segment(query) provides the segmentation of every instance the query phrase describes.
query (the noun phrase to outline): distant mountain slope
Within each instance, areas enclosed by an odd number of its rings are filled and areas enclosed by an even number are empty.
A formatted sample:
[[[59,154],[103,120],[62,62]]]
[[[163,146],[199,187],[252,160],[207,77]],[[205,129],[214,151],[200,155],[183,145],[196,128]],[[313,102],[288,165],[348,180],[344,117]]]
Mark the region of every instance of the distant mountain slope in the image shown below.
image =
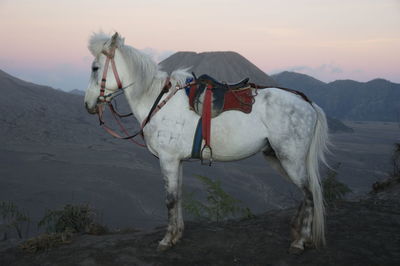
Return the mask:
[[[85,142],[94,138],[100,139],[105,134],[95,127],[96,121],[85,112],[82,96],[75,95],[51,88],[30,83],[16,78],[0,70],[0,98],[1,102],[0,109],[0,130],[1,142],[36,142],[40,143],[59,142],[75,142],[80,143]]]
[[[188,68],[198,76],[202,74],[208,74],[216,78],[216,79],[230,83],[236,82],[244,78],[249,77],[251,82],[267,85],[278,85],[275,81],[243,56],[235,52],[205,52],[201,53],[189,52],[177,52],[158,64],[162,67],[162,69],[170,73],[174,70],[181,68]]]
[[[375,79],[368,82],[359,82],[351,80],[340,80],[329,83],[325,83],[306,75],[292,72],[284,72],[271,76],[282,86],[299,90],[307,94],[310,98],[321,106],[329,116],[344,120],[381,121],[400,121],[400,84],[395,83],[382,79]]]

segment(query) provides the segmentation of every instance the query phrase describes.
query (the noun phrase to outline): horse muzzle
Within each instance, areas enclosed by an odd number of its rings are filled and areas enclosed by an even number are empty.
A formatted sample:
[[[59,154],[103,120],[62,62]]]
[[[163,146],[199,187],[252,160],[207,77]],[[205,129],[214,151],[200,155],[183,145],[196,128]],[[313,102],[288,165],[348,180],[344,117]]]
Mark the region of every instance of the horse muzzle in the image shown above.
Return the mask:
[[[85,103],[85,107],[88,113],[91,114],[97,114],[99,110],[98,109],[98,105],[94,106],[95,107],[90,108],[87,103]]]

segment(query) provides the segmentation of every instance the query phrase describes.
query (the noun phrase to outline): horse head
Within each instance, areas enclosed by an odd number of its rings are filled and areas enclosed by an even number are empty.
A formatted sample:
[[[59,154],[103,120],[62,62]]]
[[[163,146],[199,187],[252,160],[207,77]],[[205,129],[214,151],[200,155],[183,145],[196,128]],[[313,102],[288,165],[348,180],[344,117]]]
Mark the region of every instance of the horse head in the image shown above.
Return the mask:
[[[95,58],[91,66],[92,70],[88,87],[87,87],[85,95],[85,107],[90,114],[94,114],[98,112],[98,104],[110,101],[113,94],[124,86],[127,78],[127,68],[120,50],[124,44],[124,40],[117,32],[111,37],[103,33],[95,33],[90,37],[88,48]]]

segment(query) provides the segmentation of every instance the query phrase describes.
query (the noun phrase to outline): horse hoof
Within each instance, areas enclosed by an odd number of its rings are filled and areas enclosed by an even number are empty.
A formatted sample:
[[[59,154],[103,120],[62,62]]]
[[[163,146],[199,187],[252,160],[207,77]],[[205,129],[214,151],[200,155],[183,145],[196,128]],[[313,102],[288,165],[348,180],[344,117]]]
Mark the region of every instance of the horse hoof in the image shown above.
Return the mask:
[[[311,241],[308,241],[304,243],[305,247],[311,249],[315,248],[315,244]]]
[[[304,249],[299,247],[291,246],[289,249],[289,253],[293,255],[301,255],[304,251]]]
[[[167,244],[159,243],[157,250],[157,251],[162,252],[166,251],[172,247],[172,246]]]

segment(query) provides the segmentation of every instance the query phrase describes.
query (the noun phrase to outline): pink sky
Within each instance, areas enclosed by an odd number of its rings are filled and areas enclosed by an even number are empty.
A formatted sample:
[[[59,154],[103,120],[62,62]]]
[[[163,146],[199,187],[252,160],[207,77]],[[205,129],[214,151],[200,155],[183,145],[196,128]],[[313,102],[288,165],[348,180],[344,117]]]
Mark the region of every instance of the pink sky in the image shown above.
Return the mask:
[[[269,74],[290,70],[311,75],[325,82],[341,79],[352,79],[360,81],[367,81],[379,77],[400,83],[400,0],[354,0],[350,1],[312,0],[246,0],[172,0],[168,1],[156,0],[116,0],[112,1],[94,0],[77,1],[73,0],[0,0],[0,30],[2,34],[0,45],[0,69],[27,80],[67,90],[86,88],[92,58],[87,49],[87,40],[91,33],[100,29],[110,33],[117,29],[126,39],[126,43],[140,49],[151,53],[157,58],[179,51],[237,51]]]

